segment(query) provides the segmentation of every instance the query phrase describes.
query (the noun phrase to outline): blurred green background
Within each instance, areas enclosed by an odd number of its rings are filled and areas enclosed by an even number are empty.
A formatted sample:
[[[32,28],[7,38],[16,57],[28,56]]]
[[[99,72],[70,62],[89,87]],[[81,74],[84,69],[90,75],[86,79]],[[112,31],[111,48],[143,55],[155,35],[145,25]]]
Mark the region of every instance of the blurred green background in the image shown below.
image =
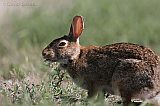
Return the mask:
[[[160,53],[160,0],[84,0],[47,0],[44,1],[40,0],[34,0],[29,2],[36,4],[33,6],[5,6],[1,4],[0,9],[0,71],[1,79],[20,78],[24,78],[30,73],[43,73],[49,70],[43,66],[43,60],[41,54],[42,49],[54,39],[63,35],[68,34],[70,26],[72,19],[75,15],[82,15],[85,20],[85,28],[80,40],[81,45],[104,45],[119,42],[128,42],[141,44],[151,48],[158,53]],[[5,1],[1,1],[1,3]]]
[[[85,28],[80,40],[81,45],[104,45],[113,43],[118,42],[127,42],[136,43],[150,47],[156,52],[160,52],[160,5],[160,0],[99,0],[88,0],[84,1],[76,0],[55,0],[51,1],[47,0],[44,1],[40,0],[27,1],[23,0],[24,4],[26,3],[35,5],[21,6],[23,5],[15,6],[10,6],[2,5],[3,1],[1,0],[0,13],[1,11],[0,17],[1,15],[0,22],[1,20],[0,29],[0,72],[3,77],[12,77],[8,75],[11,65],[15,65],[23,70],[22,73],[35,72],[41,71],[43,72],[47,69],[43,69],[41,53],[42,49],[54,39],[63,35],[68,34],[70,26],[72,19],[75,15],[82,15],[85,20]],[[13,4],[13,3],[8,0],[8,3]]]

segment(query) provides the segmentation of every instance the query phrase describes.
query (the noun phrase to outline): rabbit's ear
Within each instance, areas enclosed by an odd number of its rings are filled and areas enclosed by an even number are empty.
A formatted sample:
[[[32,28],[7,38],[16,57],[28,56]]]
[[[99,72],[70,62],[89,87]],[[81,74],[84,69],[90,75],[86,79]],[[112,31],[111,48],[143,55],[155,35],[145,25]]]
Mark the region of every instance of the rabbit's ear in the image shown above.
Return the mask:
[[[81,16],[75,16],[73,19],[70,29],[69,36],[71,36],[73,39],[74,40],[76,41],[78,39],[82,32],[84,27],[83,17]]]

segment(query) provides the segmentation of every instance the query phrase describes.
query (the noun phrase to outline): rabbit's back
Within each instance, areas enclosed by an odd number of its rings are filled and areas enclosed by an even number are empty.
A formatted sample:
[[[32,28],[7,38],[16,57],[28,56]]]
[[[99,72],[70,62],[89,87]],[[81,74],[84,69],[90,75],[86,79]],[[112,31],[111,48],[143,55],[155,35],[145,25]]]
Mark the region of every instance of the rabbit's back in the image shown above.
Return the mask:
[[[159,61],[159,57],[149,48],[139,45],[130,43],[114,43],[116,44],[107,45],[99,48],[97,52],[101,54],[107,55],[114,58],[127,59],[133,59],[142,60],[147,62],[151,65],[155,66],[157,65]]]

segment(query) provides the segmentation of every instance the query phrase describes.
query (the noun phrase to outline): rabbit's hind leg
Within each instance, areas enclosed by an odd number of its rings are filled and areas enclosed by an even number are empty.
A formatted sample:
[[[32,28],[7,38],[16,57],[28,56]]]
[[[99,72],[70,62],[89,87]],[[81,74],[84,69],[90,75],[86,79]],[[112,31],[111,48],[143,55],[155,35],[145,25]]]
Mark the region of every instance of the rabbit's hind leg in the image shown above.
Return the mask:
[[[123,98],[122,99],[124,106],[129,106],[131,103],[131,99],[133,95],[135,92],[139,92],[140,88],[141,90],[141,86],[139,87],[140,83],[141,84],[139,80],[138,80],[140,76],[139,74],[137,75],[136,73],[138,69],[136,68],[134,63],[131,63],[133,62],[129,60],[123,61],[121,61],[116,67],[113,74],[112,79],[112,89],[114,90],[114,94],[119,95]]]

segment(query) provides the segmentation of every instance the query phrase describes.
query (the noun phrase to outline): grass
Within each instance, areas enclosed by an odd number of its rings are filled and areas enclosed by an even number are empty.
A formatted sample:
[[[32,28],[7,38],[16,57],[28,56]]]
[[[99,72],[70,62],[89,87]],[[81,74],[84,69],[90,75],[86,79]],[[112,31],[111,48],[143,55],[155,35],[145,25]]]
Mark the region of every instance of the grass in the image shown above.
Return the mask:
[[[35,1],[39,5],[35,7],[5,7],[8,9],[4,11],[5,17],[1,18],[0,33],[0,93],[0,101],[6,101],[2,103],[3,106],[14,105],[12,106],[24,105],[63,105],[89,105],[96,104],[93,102],[86,102],[86,91],[74,85],[71,79],[67,73],[65,73],[65,70],[53,69],[48,68],[43,62],[43,60],[41,56],[41,52],[44,47],[54,39],[68,33],[69,29],[73,16],[78,15],[82,15],[85,20],[85,28],[83,34],[80,39],[80,43],[83,45],[104,45],[117,42],[129,42],[136,43],[150,47],[156,52],[160,52],[160,30],[159,32],[160,26],[159,22],[160,16],[159,12],[160,10],[160,1],[156,0],[140,0],[142,1],[136,0],[103,0],[99,1],[95,0],[80,1],[74,0],[66,0],[68,1],[57,0],[51,1],[48,0],[44,1]]]

